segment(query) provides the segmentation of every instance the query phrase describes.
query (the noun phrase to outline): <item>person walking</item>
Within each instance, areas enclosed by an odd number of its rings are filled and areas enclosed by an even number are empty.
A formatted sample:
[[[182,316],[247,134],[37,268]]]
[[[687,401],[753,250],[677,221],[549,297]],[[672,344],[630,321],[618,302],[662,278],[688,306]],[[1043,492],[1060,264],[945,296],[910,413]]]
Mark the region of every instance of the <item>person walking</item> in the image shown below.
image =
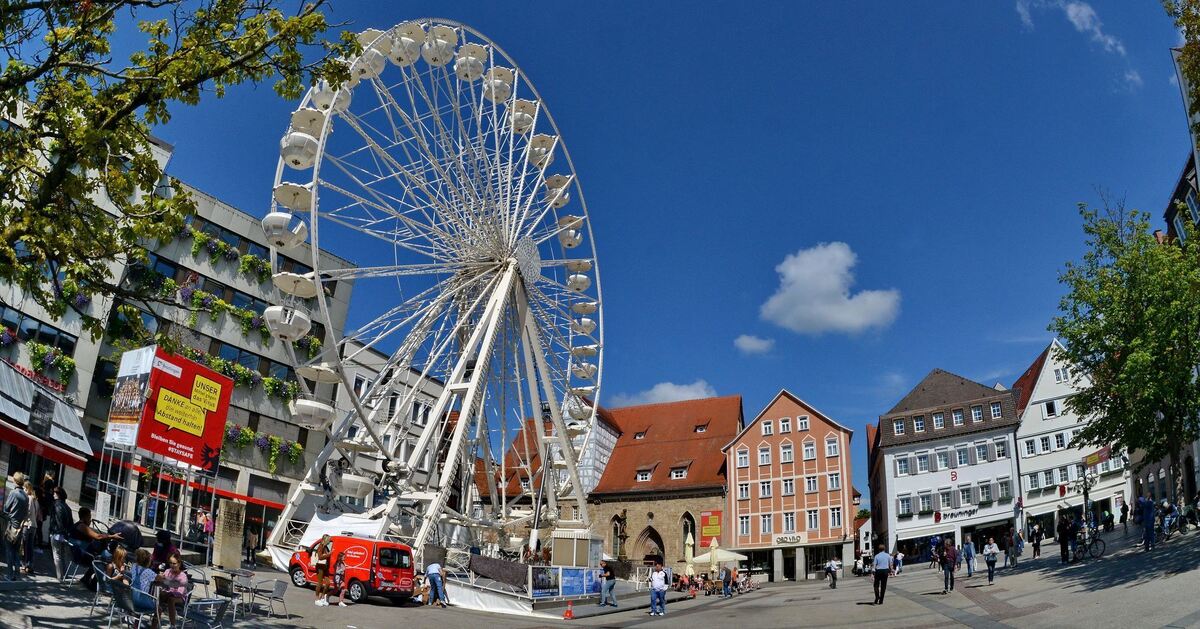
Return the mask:
[[[247,534],[244,542],[245,548],[245,561],[253,567],[256,567],[256,557],[255,555],[259,541],[258,534],[256,530],[252,527],[247,529]]]
[[[895,570],[894,574],[898,575],[898,574],[902,573],[903,567],[903,562],[905,557],[904,553],[897,549],[895,557]]]
[[[666,611],[665,606],[668,583],[668,576],[661,561],[656,561],[649,577],[651,601],[651,616],[664,616]]]
[[[890,575],[894,574],[895,569],[893,558],[889,553],[887,553],[883,544],[877,545],[877,551],[872,561],[873,573],[874,605],[882,605],[886,593],[887,581]]]
[[[615,584],[615,574],[607,560],[601,560],[600,565],[601,571],[600,576],[602,584],[601,598],[599,606],[607,606],[618,607],[614,592]]]
[[[958,557],[958,552],[951,540],[946,539],[938,557],[939,561],[944,577],[944,584],[943,595],[953,591],[954,587],[954,573],[957,567]]]
[[[48,518],[50,522],[49,530],[52,555],[57,579],[61,582],[65,577],[67,568],[72,557],[70,539],[75,528],[73,518],[68,504],[66,491],[61,487],[57,487],[52,491],[55,499],[51,507]]]
[[[1069,550],[1069,546],[1070,524],[1065,514],[1060,514],[1058,524],[1056,528],[1057,539],[1060,549],[1060,563],[1064,564],[1068,563],[1070,559]]]
[[[29,498],[29,505],[28,516],[24,523],[22,531],[22,546],[21,573],[30,576],[34,575],[34,551],[40,522],[43,517],[42,513],[43,507],[37,497],[37,493],[31,480],[26,480],[23,486],[26,494]]]
[[[836,589],[837,585],[837,573],[840,568],[840,563],[834,558],[830,558],[825,565],[825,572],[830,580],[830,589]]]
[[[1120,512],[1120,522],[1123,527],[1123,531],[1124,535],[1128,535],[1128,522],[1129,508],[1128,504],[1122,501]]]
[[[1143,539],[1145,550],[1149,551],[1153,549],[1155,528],[1155,505],[1152,499],[1145,497],[1139,498],[1140,507],[1139,511],[1143,528]]]
[[[1031,531],[1030,538],[1033,548],[1033,559],[1037,559],[1041,557],[1040,547],[1042,538],[1042,532],[1040,527],[1040,523],[1036,523]]]
[[[11,480],[14,487],[8,494],[4,504],[3,511],[5,522],[3,528],[3,540],[5,555],[5,561],[8,565],[8,572],[9,580],[14,581],[18,579],[20,559],[25,524],[29,516],[30,499],[24,488],[26,477],[24,473],[19,471],[11,474]]]
[[[965,536],[962,549],[963,551],[963,559],[967,567],[967,578],[971,578],[974,573],[974,564],[976,556],[976,551],[975,546],[972,540],[972,536],[968,534]]]
[[[1005,536],[1005,567],[1011,568],[1015,568],[1017,564],[1017,535],[1015,531],[1015,527],[1010,526]]]
[[[998,555],[1000,550],[996,543],[994,538],[989,537],[988,542],[983,549],[983,553],[988,573],[988,582],[989,586],[994,583],[995,571]]]
[[[722,567],[719,576],[720,581],[722,585],[722,592],[723,598],[732,598],[732,586],[733,578],[732,571],[726,567]]]

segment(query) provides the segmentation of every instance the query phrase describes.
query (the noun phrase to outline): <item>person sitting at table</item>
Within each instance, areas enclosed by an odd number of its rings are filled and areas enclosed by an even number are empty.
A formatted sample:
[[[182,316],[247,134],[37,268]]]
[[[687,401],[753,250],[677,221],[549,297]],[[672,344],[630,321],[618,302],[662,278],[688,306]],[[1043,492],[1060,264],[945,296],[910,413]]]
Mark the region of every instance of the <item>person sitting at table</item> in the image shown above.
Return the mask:
[[[174,627],[177,617],[177,607],[185,602],[187,593],[188,576],[183,567],[183,560],[177,550],[167,561],[167,569],[157,577],[157,581],[161,586],[161,592],[159,596],[160,607],[159,614],[164,606],[168,612],[170,625]]]
[[[156,534],[156,540],[151,558],[151,562],[154,567],[161,571],[166,563],[167,564],[171,556],[179,554],[178,550],[171,539],[170,532],[165,530],[158,530]]]
[[[107,567],[107,573],[110,578],[120,580],[128,584],[129,583],[128,574],[130,567],[127,563],[127,550],[122,546],[117,546],[113,552],[112,560]]]
[[[79,518],[73,530],[71,543],[84,553],[98,559],[107,560],[109,556],[105,547],[109,541],[121,539],[119,535],[98,533],[92,526],[91,510],[86,507],[80,507],[78,511]],[[80,580],[80,584],[87,589],[94,591],[96,575],[89,561],[86,572]]]
[[[150,590],[159,574],[151,567],[151,555],[149,551],[140,547],[135,554],[135,562],[126,581],[134,590],[133,595],[133,603],[136,610],[142,612],[154,612],[157,604],[150,594]]]

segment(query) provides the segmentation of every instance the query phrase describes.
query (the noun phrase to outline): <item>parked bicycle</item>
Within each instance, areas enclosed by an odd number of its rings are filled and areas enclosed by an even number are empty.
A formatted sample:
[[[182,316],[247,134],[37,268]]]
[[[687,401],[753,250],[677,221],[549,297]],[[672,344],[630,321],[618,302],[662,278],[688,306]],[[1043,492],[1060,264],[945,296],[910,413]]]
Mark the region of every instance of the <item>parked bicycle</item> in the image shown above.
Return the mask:
[[[1087,556],[1097,559],[1104,555],[1106,548],[1106,544],[1099,534],[1099,529],[1095,527],[1090,527],[1085,537],[1083,530],[1079,534],[1074,553],[1074,560],[1078,561]]]

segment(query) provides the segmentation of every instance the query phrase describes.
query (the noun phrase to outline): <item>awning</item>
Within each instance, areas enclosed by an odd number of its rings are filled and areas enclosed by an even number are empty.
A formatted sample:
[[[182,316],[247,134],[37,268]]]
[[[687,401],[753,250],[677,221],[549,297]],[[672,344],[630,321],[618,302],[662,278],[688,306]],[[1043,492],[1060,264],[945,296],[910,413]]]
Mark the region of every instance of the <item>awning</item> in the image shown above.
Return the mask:
[[[82,411],[62,398],[56,393],[38,384],[6,362],[0,362],[0,415],[5,421],[0,421],[0,430],[5,430],[6,440],[60,463],[81,469],[86,461],[93,453],[82,424]]]

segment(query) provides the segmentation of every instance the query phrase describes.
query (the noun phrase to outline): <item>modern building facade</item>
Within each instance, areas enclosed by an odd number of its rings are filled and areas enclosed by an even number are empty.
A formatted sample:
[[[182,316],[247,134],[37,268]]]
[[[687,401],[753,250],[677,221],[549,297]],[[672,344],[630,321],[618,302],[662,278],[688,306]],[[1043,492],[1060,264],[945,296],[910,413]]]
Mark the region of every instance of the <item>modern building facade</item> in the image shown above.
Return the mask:
[[[871,489],[872,499],[880,497],[872,514],[874,533],[891,550],[898,549],[915,558],[927,552],[932,536],[948,537],[960,543],[964,535],[974,533],[975,539],[994,534],[998,540],[1008,527],[1016,525],[1016,483],[1019,476],[1013,445],[1018,422],[1017,401],[1013,391],[990,387],[936,368],[879,420],[877,444],[870,455],[878,458]]]
[[[1099,449],[1077,444],[1076,439],[1085,421],[1067,406],[1067,400],[1081,388],[1089,386],[1087,375],[1074,373],[1057,352],[1063,348],[1056,338],[1038,356],[1012,386],[1019,396],[1017,408],[1021,421],[1016,434],[1025,530],[1030,531],[1036,523],[1049,538],[1055,536],[1058,517],[1068,512],[1080,518],[1084,510],[1080,481],[1085,471],[1084,458]],[[1094,481],[1088,495],[1096,521],[1103,512],[1118,513],[1121,505],[1127,500],[1125,466],[1121,453],[1115,451],[1108,460],[1086,470]]]
[[[850,446],[853,432],[786,390],[782,390],[724,449],[728,474],[727,511],[732,529],[728,536],[731,549],[748,556],[751,570],[765,573],[773,581],[822,578],[824,563],[831,558],[853,561],[855,542],[855,512]]]
[[[726,518],[726,463],[721,449],[739,433],[744,423],[740,395],[609,409],[619,434],[610,459],[588,501],[593,530],[604,537],[606,553],[641,566],[660,558],[678,574],[685,574],[688,538],[692,539],[694,555],[702,554],[715,537],[723,548],[730,546]]]

